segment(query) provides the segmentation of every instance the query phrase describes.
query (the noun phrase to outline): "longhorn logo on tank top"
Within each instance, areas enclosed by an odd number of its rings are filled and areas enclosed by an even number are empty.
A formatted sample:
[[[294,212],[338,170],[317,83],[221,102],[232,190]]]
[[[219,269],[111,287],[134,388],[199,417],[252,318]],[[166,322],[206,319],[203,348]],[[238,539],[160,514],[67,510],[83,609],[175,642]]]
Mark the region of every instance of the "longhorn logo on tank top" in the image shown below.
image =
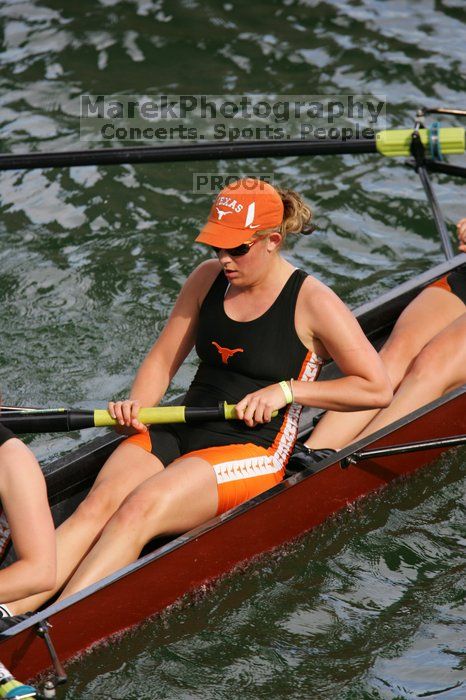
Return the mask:
[[[212,340],[212,345],[214,345],[221,356],[222,360],[222,363],[227,364],[229,359],[235,354],[245,352],[242,348],[231,349],[222,347],[216,342]]]

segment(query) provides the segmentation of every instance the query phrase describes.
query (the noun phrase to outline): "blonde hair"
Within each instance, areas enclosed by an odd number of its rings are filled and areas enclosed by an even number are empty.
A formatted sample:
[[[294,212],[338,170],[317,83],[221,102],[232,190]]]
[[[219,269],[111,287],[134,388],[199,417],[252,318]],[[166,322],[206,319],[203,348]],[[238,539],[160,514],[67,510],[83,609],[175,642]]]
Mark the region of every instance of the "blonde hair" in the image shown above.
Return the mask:
[[[287,234],[310,234],[315,228],[310,224],[312,217],[312,212],[310,207],[306,204],[301,196],[292,190],[275,188],[282,200],[284,207],[284,211],[283,220],[280,227],[280,231],[285,241]]]

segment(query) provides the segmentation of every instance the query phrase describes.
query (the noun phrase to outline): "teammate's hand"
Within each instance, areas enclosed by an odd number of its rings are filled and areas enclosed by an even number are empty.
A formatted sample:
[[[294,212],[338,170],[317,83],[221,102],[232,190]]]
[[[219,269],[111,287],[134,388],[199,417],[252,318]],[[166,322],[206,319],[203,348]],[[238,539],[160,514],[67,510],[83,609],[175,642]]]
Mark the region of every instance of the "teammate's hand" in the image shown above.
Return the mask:
[[[140,422],[137,417],[140,409],[140,405],[138,401],[129,399],[127,400],[114,402],[110,401],[108,404],[108,410],[111,416],[117,420],[120,428],[133,428],[139,432],[147,432],[147,426]]]

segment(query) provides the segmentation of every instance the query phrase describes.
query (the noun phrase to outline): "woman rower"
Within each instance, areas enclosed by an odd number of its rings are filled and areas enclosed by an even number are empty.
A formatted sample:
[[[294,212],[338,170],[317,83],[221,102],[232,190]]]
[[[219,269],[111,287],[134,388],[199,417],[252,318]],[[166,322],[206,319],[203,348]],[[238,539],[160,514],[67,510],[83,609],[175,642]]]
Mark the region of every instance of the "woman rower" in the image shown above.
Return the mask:
[[[0,570],[0,617],[12,614],[7,604],[21,597],[42,592],[48,597],[56,582],[56,552],[54,526],[48,503],[44,477],[32,452],[9,430],[0,423],[0,498],[10,529],[17,560],[5,568]],[[0,662],[0,698],[27,698],[36,696],[35,689],[14,679],[4,666]]]
[[[302,469],[318,461],[346,445],[369,435],[461,385],[466,382],[466,267],[463,266],[429,285],[411,302],[401,314],[380,354],[396,391],[390,406],[381,410],[375,409],[344,414],[340,412],[330,411],[324,415],[304,445],[298,443],[290,463],[293,469]],[[457,223],[457,232],[460,252],[466,252],[466,217]]]
[[[135,428],[138,433],[124,441],[107,460],[87,498],[58,530],[58,585],[66,584],[60,598],[67,597],[136,559],[145,543],[156,536],[183,533],[281,482],[296,438],[301,406],[312,405],[328,409],[347,410],[387,406],[392,396],[390,384],[380,359],[349,310],[327,286],[293,266],[282,257],[281,248],[288,233],[299,233],[311,218],[310,210],[297,193],[277,190],[261,180],[247,179],[232,183],[217,195],[207,223],[196,240],[211,247],[216,257],[199,265],[185,282],[167,324],[138,371],[128,400],[109,403],[109,410],[122,426]],[[216,405],[219,400],[236,404],[238,422],[147,428],[137,420],[139,407],[159,404],[170,382],[194,345],[202,362],[184,400],[187,405]],[[314,383],[325,359],[333,357],[345,376],[336,380]],[[31,609],[44,601],[43,595],[12,605],[15,614]]]

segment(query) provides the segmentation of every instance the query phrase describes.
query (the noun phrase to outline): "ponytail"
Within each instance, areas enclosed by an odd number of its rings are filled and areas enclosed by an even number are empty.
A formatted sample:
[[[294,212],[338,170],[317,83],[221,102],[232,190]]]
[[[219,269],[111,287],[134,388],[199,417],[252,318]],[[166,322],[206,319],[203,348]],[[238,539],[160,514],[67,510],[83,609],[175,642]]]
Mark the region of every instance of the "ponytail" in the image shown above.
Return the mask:
[[[301,196],[292,190],[284,190],[276,188],[283,202],[284,208],[283,220],[281,226],[281,232],[284,240],[288,234],[311,234],[314,230],[314,226],[310,223],[312,218],[312,212],[310,208],[304,201]]]

